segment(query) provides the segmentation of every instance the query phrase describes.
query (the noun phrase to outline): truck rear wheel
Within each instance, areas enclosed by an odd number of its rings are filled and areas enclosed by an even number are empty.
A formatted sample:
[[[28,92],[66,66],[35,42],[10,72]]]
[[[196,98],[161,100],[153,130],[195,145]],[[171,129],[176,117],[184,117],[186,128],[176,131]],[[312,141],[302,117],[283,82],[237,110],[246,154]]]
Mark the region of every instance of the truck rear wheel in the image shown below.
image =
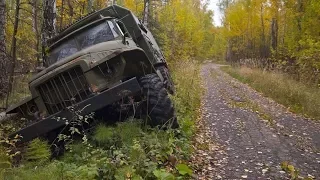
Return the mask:
[[[169,97],[166,89],[163,83],[157,74],[149,74],[139,78],[139,82],[142,88],[143,101],[142,105],[141,110],[142,117],[148,121],[147,123],[152,126],[169,127],[176,128],[179,126],[175,115],[173,103]]]

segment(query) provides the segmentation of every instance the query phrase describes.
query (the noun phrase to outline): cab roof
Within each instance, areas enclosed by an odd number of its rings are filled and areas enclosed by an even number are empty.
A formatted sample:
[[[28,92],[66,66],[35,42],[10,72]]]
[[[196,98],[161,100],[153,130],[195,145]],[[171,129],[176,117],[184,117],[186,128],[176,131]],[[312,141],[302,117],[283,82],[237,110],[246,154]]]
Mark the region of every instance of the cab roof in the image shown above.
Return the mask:
[[[54,44],[62,38],[66,36],[76,30],[94,21],[98,20],[102,18],[108,17],[113,18],[120,18],[119,13],[123,15],[124,12],[125,14],[132,13],[127,9],[117,5],[111,5],[113,6],[109,6],[98,11],[94,11],[90,13],[85,16],[80,18],[76,21],[68,26],[62,30],[55,36],[52,38],[47,40],[47,46],[49,47]]]

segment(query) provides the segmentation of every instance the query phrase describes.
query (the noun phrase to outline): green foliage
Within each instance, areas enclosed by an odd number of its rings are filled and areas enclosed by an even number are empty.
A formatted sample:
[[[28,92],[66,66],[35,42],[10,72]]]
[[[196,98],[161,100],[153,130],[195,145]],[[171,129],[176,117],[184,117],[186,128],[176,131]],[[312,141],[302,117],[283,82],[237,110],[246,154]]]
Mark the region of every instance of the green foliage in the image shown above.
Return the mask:
[[[118,180],[125,180],[129,179],[136,180],[142,180],[142,177],[136,174],[135,173],[135,169],[133,167],[129,166],[124,166],[126,167],[123,167],[117,170],[115,175],[115,179]]]
[[[10,170],[12,166],[11,159],[11,158],[4,148],[1,145],[0,148],[0,179],[3,179],[3,176],[4,178],[8,170]]]
[[[186,164],[178,164],[176,167],[179,173],[184,176],[185,175],[190,175],[191,176],[193,172]]]
[[[36,180],[41,180],[45,179],[50,180],[58,180],[62,179],[61,169],[58,167],[56,163],[52,163],[46,166],[32,166],[34,167],[27,166],[23,166],[15,168],[9,169],[3,174],[0,174],[0,179],[13,180],[31,180],[29,179]]]
[[[26,150],[25,155],[25,160],[40,163],[47,161],[48,161],[51,155],[51,152],[49,146],[46,141],[43,141],[38,138],[37,138],[30,142]]]
[[[157,170],[153,171],[153,173],[158,180],[174,180],[175,178],[175,176],[174,175],[170,173],[165,171],[164,169],[159,169],[161,170]]]
[[[118,123],[115,130],[117,134],[120,138],[123,143],[126,144],[132,144],[134,139],[138,138],[141,134],[141,128],[140,121],[130,120],[130,119],[124,123]]]
[[[112,140],[114,136],[114,131],[113,133],[114,128],[105,126],[106,125],[99,124],[101,125],[98,125],[94,134],[93,139],[99,143],[103,144],[107,144]]]
[[[165,131],[156,129],[147,129],[143,131],[141,128],[137,128],[137,131],[128,132],[129,128],[127,127],[140,127],[140,122],[138,121],[126,122],[118,123],[116,127],[107,127],[101,124],[97,129],[93,139],[95,141],[100,140],[97,146],[86,145],[80,142],[73,144],[70,148],[71,151],[67,153],[60,163],[67,167],[74,167],[71,169],[64,169],[65,174],[69,174],[70,177],[77,178],[85,177],[87,171],[91,171],[90,175],[94,175],[97,177],[113,177],[117,179],[134,178],[132,179],[150,178],[154,177],[152,172],[158,168],[156,167],[165,167],[168,162],[170,162],[170,157],[174,154],[178,160],[186,158],[184,145],[185,146],[187,139],[180,139],[175,136],[176,131],[172,130]],[[120,133],[123,134],[122,139],[126,133],[126,135],[131,135],[124,142],[121,138]],[[105,131],[110,131],[115,133],[110,136]],[[110,146],[105,146],[105,141]],[[173,171],[174,174],[178,174],[178,172]],[[101,136],[106,134],[109,136]],[[181,173],[183,170],[182,166]]]

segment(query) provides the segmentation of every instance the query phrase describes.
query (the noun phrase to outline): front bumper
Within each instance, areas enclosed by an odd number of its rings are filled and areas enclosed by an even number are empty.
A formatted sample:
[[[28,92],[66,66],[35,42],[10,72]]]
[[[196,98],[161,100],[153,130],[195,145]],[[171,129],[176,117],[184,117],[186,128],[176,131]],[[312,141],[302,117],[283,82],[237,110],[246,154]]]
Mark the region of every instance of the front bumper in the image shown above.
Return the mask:
[[[136,78],[132,78],[118,85],[94,95],[87,99],[79,103],[74,105],[75,108],[81,110],[80,115],[85,115],[103,108],[104,107],[120,100],[124,97],[137,94],[137,93],[141,92],[141,88]],[[51,115],[46,118],[26,127],[8,136],[13,139],[17,135],[21,135],[22,139],[17,143],[23,143],[31,140],[44,134],[66,125],[65,121],[62,120],[58,121],[57,120],[58,117],[64,118],[67,120],[74,118],[71,112],[67,110],[63,110],[55,114]]]

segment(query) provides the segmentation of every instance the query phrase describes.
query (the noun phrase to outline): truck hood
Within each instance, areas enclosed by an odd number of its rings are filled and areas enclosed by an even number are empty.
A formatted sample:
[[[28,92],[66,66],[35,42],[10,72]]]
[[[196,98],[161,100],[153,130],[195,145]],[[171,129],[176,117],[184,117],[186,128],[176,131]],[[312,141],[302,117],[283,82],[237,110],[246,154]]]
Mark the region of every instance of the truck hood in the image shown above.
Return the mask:
[[[103,52],[109,51],[109,54],[116,53],[118,52],[118,54],[124,51],[126,51],[132,49],[137,49],[137,47],[135,45],[134,47],[125,45],[122,43],[122,40],[113,40],[115,41],[110,41],[97,44],[84,49],[55,63],[51,65],[47,68],[37,74],[32,77],[29,83],[29,84],[35,80],[50,72],[59,67],[75,59],[85,55],[96,53],[103,51],[105,51]]]

